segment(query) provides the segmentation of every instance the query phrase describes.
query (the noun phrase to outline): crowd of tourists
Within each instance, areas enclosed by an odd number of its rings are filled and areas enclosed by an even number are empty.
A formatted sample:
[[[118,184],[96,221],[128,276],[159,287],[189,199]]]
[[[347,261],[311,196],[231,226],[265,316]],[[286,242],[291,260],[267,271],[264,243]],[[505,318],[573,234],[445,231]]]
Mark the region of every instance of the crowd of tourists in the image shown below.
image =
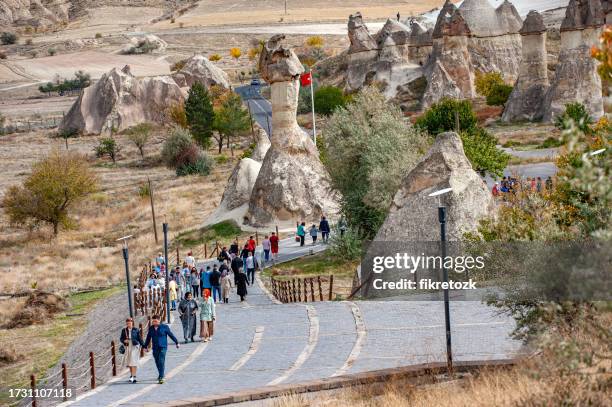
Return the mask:
[[[510,177],[504,176],[500,182],[496,182],[492,188],[492,194],[496,197],[504,197],[505,194],[514,194],[520,191],[528,191],[542,193],[543,191],[550,192],[553,187],[553,179],[549,176],[544,180],[540,177],[527,177],[523,179],[518,179],[515,177]]]
[[[166,278],[168,278],[168,288],[171,311],[177,311],[181,321],[184,343],[195,342],[198,335],[200,341],[207,342],[212,341],[215,332],[216,306],[229,303],[234,292],[241,302],[245,301],[249,286],[255,285],[256,273],[268,264],[273,264],[277,261],[279,253],[279,237],[276,232],[272,232],[261,240],[261,249],[257,251],[258,243],[252,235],[241,246],[237,239],[229,246],[222,247],[215,261],[200,267],[192,252],[188,252],[181,265],[170,267],[167,274],[168,264],[160,251],[152,265],[150,275],[139,290],[151,291],[160,290],[166,287]],[[124,365],[130,369],[129,383],[136,383],[137,366],[141,348],[147,350],[152,343],[153,356],[158,370],[158,383],[164,383],[165,357],[169,337],[179,348],[179,341],[167,325],[161,323],[160,316],[154,315],[145,341],[140,335],[131,318],[126,321],[126,326],[120,333],[120,353],[124,354]],[[312,244],[328,242],[331,230],[328,220],[323,215],[318,225],[313,224],[308,228],[305,222],[297,222],[295,240],[301,246],[305,246],[306,236],[310,237]],[[348,225],[342,217],[337,225],[340,235],[344,235]]]

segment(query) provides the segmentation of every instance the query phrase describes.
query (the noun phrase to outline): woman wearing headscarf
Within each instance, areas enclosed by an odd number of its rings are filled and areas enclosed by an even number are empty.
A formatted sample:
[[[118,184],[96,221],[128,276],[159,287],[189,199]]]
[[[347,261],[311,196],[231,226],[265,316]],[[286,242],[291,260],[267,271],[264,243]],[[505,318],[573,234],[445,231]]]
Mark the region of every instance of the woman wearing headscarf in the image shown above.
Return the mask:
[[[231,292],[232,285],[231,284],[231,280],[227,267],[222,271],[221,278],[221,287],[223,303],[228,303],[229,301],[229,295]]]
[[[215,307],[214,299],[210,295],[210,289],[204,289],[204,293],[203,297],[200,302],[200,336],[205,343],[211,340],[214,332],[214,322],[216,318]]]
[[[242,302],[245,298],[247,294],[247,285],[249,285],[248,279],[246,274],[242,271],[239,271],[236,277],[236,281],[237,293],[240,297]]]
[[[190,340],[194,343],[194,337],[196,333],[196,313],[198,306],[196,302],[192,297],[192,293],[187,293],[184,298],[181,302],[179,306],[179,312],[183,328],[184,338],[186,344]]]

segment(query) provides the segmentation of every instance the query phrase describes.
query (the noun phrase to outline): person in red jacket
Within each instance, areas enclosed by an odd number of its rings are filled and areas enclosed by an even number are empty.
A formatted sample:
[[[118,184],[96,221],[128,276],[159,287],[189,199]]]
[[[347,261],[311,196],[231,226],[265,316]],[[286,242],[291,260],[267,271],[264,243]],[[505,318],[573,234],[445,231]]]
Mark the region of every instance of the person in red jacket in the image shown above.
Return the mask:
[[[270,242],[272,257],[272,261],[276,260],[278,254],[279,248],[279,239],[275,232],[272,232],[270,238],[269,237]]]
[[[248,242],[247,241],[248,251],[255,252],[256,247],[256,243],[252,236],[250,236]]]

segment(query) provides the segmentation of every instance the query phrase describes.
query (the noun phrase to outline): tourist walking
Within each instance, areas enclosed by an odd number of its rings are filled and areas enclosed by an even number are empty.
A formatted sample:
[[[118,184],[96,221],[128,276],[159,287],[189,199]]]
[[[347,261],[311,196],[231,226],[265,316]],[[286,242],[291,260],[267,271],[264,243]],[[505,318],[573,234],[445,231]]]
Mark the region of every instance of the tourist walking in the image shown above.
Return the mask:
[[[196,302],[193,298],[191,293],[187,293],[184,298],[181,302],[178,309],[183,329],[184,338],[186,343],[190,342],[188,341],[194,342],[194,337],[196,333],[196,313],[198,306]]]
[[[275,261],[278,255],[279,249],[279,239],[275,232],[272,232],[271,235],[270,240],[270,244],[272,256],[272,260]]]
[[[305,222],[301,222],[297,227],[296,235],[298,236],[300,244],[300,246],[304,246],[305,242],[305,233],[306,235],[305,226]]]
[[[229,250],[229,254],[233,256],[238,256],[239,252],[239,244],[237,240],[235,240],[230,246]]]
[[[537,178],[536,185],[536,191],[539,193],[543,192],[542,191],[542,181],[541,177],[538,176]]]
[[[245,262],[247,273],[247,280],[251,279],[250,280],[251,284],[254,284],[255,270],[258,266],[256,257],[254,256],[253,252],[249,252],[248,256]]]
[[[201,275],[200,273],[201,279],[201,286],[202,294],[204,289],[208,289],[210,290],[212,289],[211,280],[210,280],[212,272],[210,266],[206,266],[206,270],[201,270]]]
[[[214,322],[216,318],[215,307],[214,299],[210,295],[210,290],[206,289],[204,291],[203,298],[200,302],[200,336],[205,343],[211,340],[214,332]]]
[[[199,297],[200,289],[200,278],[198,274],[197,269],[193,267],[190,274],[191,276],[191,280],[190,278],[192,289],[192,293],[194,298],[195,298]]]
[[[122,329],[120,336],[120,342],[123,348],[120,348],[120,353],[124,354],[124,365],[129,368],[130,374],[129,383],[136,383],[136,376],[140,353],[141,346],[144,346],[139,330],[134,325],[133,318],[126,318],[126,327]]]
[[[244,263],[241,257],[235,256],[231,263],[231,268],[234,274],[234,284],[237,285],[237,277],[240,271],[242,270]]]
[[[186,264],[190,269],[196,266],[196,262],[194,257],[193,256],[191,251],[189,251],[184,261]]]
[[[230,277],[229,272],[226,270],[222,272],[221,283],[221,288],[223,300],[224,304],[229,302],[229,295],[231,291],[232,286]]]
[[[248,241],[247,242],[247,247],[248,251],[253,252],[255,252],[256,246],[256,241],[255,241],[253,236],[250,236]]]
[[[217,265],[214,265],[213,269],[210,275],[209,282],[212,289],[212,297],[214,302],[221,301],[221,272],[218,270]]]
[[[313,245],[317,243],[316,242],[318,235],[318,230],[315,224],[313,224],[310,229],[309,232],[310,235],[312,239],[312,243]]]
[[[329,238],[330,228],[329,222],[327,220],[325,216],[322,216],[320,222],[319,227],[319,231],[321,232],[322,238],[323,243],[327,243]]]
[[[236,278],[236,282],[237,292],[238,296],[240,296],[241,301],[244,301],[246,296],[248,292],[247,287],[249,284],[246,274],[241,271],[239,272],[238,272],[235,278]]]
[[[271,242],[268,236],[269,235],[265,235],[264,239],[262,242],[262,247],[264,254],[264,263],[269,261],[270,258]]]
[[[180,347],[177,339],[170,329],[168,325],[161,323],[159,315],[152,315],[152,325],[148,331],[146,340],[144,344],[145,349],[148,353],[149,344],[152,343],[153,355],[158,372],[158,384],[164,384],[165,362],[165,358],[167,350],[167,337],[170,337],[175,344],[177,349]]]
[[[173,279],[172,278],[169,282],[169,297],[171,304],[171,311],[177,310],[176,309],[176,302],[178,298],[177,295],[177,285],[175,280]]]

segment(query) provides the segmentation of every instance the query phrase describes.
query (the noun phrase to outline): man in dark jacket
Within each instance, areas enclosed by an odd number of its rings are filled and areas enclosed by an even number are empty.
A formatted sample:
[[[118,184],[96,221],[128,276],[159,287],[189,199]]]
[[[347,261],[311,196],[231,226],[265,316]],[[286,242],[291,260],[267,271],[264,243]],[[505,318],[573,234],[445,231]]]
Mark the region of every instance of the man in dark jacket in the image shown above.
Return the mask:
[[[322,234],[322,238],[323,242],[327,242],[329,237],[330,230],[330,226],[325,216],[322,216],[321,219],[319,226],[319,230]]]
[[[144,345],[146,350],[152,341],[153,355],[158,372],[158,384],[164,384],[165,358],[168,345],[167,340],[168,335],[175,343],[178,350],[179,344],[177,339],[170,329],[168,325],[160,323],[160,318],[157,314],[152,317],[152,326],[149,328],[146,340]]]
[[[221,273],[217,267],[217,265],[214,265],[213,270],[210,277],[210,283],[212,287],[213,299],[214,302],[217,302],[217,296],[220,303],[221,299]]]

